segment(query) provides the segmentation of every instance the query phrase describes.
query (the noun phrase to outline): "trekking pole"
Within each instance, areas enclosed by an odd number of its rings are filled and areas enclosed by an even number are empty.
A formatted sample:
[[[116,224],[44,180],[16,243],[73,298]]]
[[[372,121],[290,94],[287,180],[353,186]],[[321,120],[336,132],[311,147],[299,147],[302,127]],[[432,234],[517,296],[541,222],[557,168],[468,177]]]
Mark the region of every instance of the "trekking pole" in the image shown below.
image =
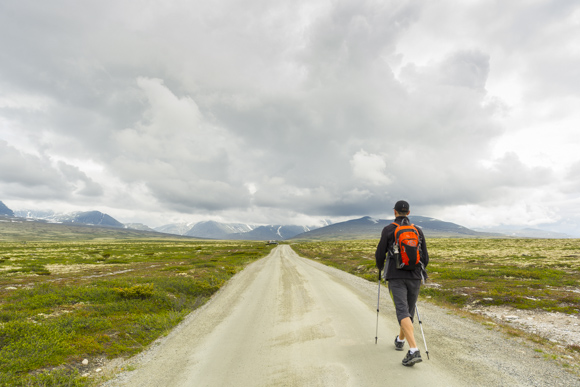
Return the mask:
[[[377,309],[377,316],[376,329],[375,344],[377,344],[378,338],[378,328],[379,310],[380,292],[381,271],[382,270],[379,270],[378,279],[378,290]]]
[[[427,356],[428,360],[429,358],[429,353],[423,330],[422,323],[419,313],[417,305],[415,305],[416,311],[420,326],[422,335],[424,341],[425,349]]]

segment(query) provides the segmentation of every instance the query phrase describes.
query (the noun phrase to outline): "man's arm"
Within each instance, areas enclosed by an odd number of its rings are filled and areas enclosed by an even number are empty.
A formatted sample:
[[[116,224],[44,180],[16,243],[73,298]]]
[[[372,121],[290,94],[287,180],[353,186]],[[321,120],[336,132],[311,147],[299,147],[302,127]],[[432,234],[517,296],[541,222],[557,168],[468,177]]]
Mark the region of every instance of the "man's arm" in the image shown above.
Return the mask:
[[[426,268],[429,262],[429,256],[427,248],[426,240],[423,232],[420,228],[419,230],[421,239],[421,243],[422,257],[421,259],[423,263],[423,266]]]
[[[382,231],[380,240],[375,253],[376,266],[381,272],[384,268],[388,244],[387,246],[387,239],[385,229],[386,231],[386,226]]]

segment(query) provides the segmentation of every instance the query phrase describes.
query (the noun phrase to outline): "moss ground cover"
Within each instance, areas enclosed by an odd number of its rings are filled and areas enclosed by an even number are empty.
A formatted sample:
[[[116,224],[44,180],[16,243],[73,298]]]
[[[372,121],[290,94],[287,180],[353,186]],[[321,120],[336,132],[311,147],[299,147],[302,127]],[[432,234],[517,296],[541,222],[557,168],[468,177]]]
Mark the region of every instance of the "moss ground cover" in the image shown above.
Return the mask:
[[[189,313],[201,305],[233,275],[251,262],[268,254],[271,248],[259,242],[231,241],[138,240],[131,241],[35,243],[6,242],[0,243],[0,386],[80,386],[91,385],[91,380],[79,372],[81,361],[86,358],[128,356],[139,352],[159,336],[167,333]]]

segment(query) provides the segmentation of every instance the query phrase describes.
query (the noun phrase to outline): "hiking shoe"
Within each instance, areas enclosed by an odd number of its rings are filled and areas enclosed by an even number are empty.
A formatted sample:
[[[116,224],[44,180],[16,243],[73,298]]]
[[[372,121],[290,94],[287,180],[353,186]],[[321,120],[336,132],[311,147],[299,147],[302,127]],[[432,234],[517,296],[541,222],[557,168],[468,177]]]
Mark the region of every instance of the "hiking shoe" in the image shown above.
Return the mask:
[[[403,360],[402,359],[402,364],[405,366],[412,366],[416,363],[422,362],[422,357],[421,359],[420,351],[416,351],[412,355],[410,349],[407,354]]]
[[[395,348],[398,351],[403,351],[403,348],[405,343],[404,341],[402,342],[398,341],[398,337],[397,335],[394,342]]]

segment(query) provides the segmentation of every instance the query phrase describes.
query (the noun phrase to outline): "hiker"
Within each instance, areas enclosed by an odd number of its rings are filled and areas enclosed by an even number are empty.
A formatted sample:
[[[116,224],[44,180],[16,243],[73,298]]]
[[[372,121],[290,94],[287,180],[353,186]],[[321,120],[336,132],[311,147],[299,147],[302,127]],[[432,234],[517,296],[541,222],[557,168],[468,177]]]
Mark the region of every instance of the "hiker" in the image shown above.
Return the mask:
[[[413,259],[406,262],[411,262],[411,267],[402,267],[406,264],[400,261],[402,254],[399,249],[402,242],[395,241],[395,232],[400,226],[411,225],[408,216],[410,212],[409,203],[401,199],[394,206],[395,221],[383,228],[380,240],[375,253],[376,265],[380,272],[385,268],[384,278],[388,283],[388,289],[395,306],[397,318],[400,326],[400,332],[396,337],[394,343],[396,350],[403,351],[404,343],[408,341],[410,348],[402,362],[403,366],[411,366],[422,361],[421,356],[414,337],[413,319],[422,279],[426,277],[426,267],[429,261],[425,237],[420,227],[414,227],[417,233],[407,226],[406,229],[416,235],[415,243],[419,243],[415,250]],[[416,256],[418,260],[417,252],[420,254],[420,263],[412,267]]]

